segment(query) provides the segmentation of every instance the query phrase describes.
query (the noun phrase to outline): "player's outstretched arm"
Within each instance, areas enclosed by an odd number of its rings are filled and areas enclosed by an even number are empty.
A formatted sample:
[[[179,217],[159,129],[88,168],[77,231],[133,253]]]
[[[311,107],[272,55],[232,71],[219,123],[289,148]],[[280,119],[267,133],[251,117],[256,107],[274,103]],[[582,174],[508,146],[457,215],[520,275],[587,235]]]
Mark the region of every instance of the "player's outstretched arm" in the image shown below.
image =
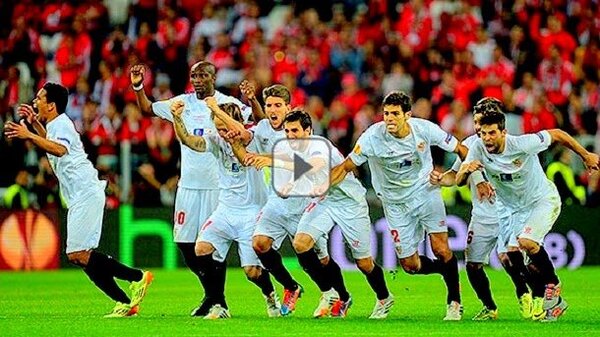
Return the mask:
[[[341,183],[348,173],[353,171],[358,168],[350,158],[346,158],[342,163],[334,167],[331,172],[331,181],[330,186],[334,186]]]
[[[147,96],[143,89],[144,73],[146,68],[144,64],[135,64],[130,69],[130,80],[134,91],[136,95],[136,99],[137,103],[141,110],[143,114],[149,115],[153,115],[152,108],[152,103]]]
[[[173,116],[173,123],[176,134],[182,143],[194,150],[200,152],[206,152],[206,143],[205,139],[201,136],[196,136],[189,134],[184,124],[182,117],[183,110],[185,105],[183,102],[178,100],[173,102],[170,107],[171,112]]]
[[[32,106],[25,104],[21,104],[18,109],[18,113],[21,118],[25,118],[28,123],[31,124],[37,134],[43,138],[46,138],[46,131],[44,127],[37,118]]]
[[[598,155],[594,153],[588,151],[580,144],[570,135],[564,131],[559,129],[551,129],[546,131],[550,134],[553,142],[557,142],[566,147],[570,149],[579,155],[582,159],[587,169],[591,171],[597,171],[600,166],[600,159]]]
[[[251,106],[253,118],[255,123],[267,117],[266,116],[260,103],[256,97],[255,93],[256,89],[254,85],[247,80],[243,80],[239,86],[242,93],[244,95]]]
[[[58,157],[61,157],[67,153],[67,148],[59,143],[47,139],[35,134],[28,130],[27,126],[25,124],[25,120],[21,120],[19,124],[12,122],[8,122],[5,126],[5,135],[10,139],[17,138],[25,140],[30,140],[37,146],[44,151]]]

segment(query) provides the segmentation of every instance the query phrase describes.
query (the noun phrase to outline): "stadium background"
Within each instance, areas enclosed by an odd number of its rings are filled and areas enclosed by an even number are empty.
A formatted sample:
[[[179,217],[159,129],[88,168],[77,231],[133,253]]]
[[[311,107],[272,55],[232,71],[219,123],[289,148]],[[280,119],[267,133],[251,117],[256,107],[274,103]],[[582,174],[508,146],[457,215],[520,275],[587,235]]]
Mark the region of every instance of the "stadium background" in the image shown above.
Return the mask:
[[[268,1],[116,0],[58,1],[0,1],[0,125],[17,118],[15,106],[31,100],[44,81],[58,81],[72,90],[67,113],[75,122],[92,161],[109,184],[102,248],[135,266],[174,268],[183,265],[171,241],[172,206],[178,170],[179,149],[171,125],[159,119],[142,117],[129,86],[128,66],[140,62],[147,64],[145,91],[155,99],[164,99],[190,89],[186,73],[190,65],[204,58],[218,66],[217,87],[223,92],[239,97],[238,83],[243,79],[250,79],[259,89],[280,82],[292,90],[292,106],[305,108],[313,116],[315,132],[329,138],[346,154],[362,131],[381,118],[379,102],[385,93],[398,88],[414,97],[413,116],[430,119],[461,139],[473,132],[469,110],[481,96],[495,96],[506,105],[509,131],[516,134],[560,126],[597,153],[600,141],[598,112],[600,108],[600,13],[596,0],[439,1],[421,0],[399,1]],[[69,268],[63,256],[65,214],[56,183],[45,156],[29,143],[7,141],[3,136],[0,142],[0,269],[19,270]],[[574,268],[582,264],[600,264],[600,236],[595,228],[600,220],[598,175],[586,175],[578,158],[560,148],[553,148],[541,157],[545,167],[559,187],[564,205],[561,216],[546,244],[557,266]],[[469,211],[467,191],[447,188],[444,192],[452,231],[451,247],[458,252],[464,248]],[[376,236],[376,254],[385,267],[393,270],[395,262],[378,200],[368,193]],[[434,156],[437,167],[448,167],[453,158],[437,151]],[[331,248],[344,264],[342,243],[336,233]],[[368,171],[361,171],[362,182],[369,185]],[[234,255],[230,264],[237,265]]]

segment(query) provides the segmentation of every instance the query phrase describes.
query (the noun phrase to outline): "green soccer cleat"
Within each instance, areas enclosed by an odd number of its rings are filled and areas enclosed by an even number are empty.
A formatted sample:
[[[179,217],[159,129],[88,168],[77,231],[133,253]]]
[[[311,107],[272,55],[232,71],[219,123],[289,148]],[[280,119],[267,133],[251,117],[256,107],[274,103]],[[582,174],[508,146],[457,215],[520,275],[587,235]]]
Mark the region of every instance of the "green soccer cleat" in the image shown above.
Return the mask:
[[[530,319],[532,316],[533,303],[533,299],[531,293],[524,293],[519,299],[519,310],[520,312],[522,317],[526,319]]]
[[[531,319],[535,321],[538,321],[544,319],[546,315],[546,311],[544,309],[544,299],[541,297],[534,297],[532,302]]]
[[[147,289],[153,280],[153,275],[150,271],[145,271],[141,280],[136,282],[131,282],[130,286],[131,294],[131,306],[135,306],[139,305],[142,301],[147,291]]]
[[[111,313],[108,314],[103,317],[106,318],[115,318],[126,317],[135,316],[139,309],[138,305],[134,306],[120,302],[117,302]]]
[[[473,321],[481,321],[496,320],[498,317],[498,311],[497,309],[493,310],[486,308],[488,307],[483,307],[481,311],[472,318]]]

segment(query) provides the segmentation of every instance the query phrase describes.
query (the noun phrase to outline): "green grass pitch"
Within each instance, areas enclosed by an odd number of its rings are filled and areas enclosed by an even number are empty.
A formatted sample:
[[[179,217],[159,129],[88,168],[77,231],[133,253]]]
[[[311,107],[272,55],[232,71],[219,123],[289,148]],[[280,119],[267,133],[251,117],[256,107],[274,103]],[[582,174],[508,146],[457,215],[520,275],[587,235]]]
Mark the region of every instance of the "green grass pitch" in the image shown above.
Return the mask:
[[[246,280],[240,269],[228,269],[226,293],[232,316],[230,320],[210,321],[189,317],[188,313],[198,304],[202,294],[196,279],[191,273],[183,269],[174,271],[154,270],[155,279],[137,317],[121,319],[103,319],[102,315],[112,310],[112,302],[95,288],[83,272],[76,270],[41,272],[0,273],[0,336],[266,336],[413,336],[417,335],[496,336],[581,336],[600,335],[600,267],[586,267],[575,271],[559,270],[563,285],[563,295],[571,306],[558,323],[546,324],[522,320],[519,315],[515,295],[508,277],[501,271],[488,270],[500,314],[499,320],[492,322],[474,322],[469,319],[480,309],[480,304],[469,285],[465,273],[460,272],[465,316],[462,322],[442,322],[445,311],[445,289],[439,275],[411,276],[401,273],[393,280],[390,274],[386,276],[389,287],[396,297],[396,304],[386,321],[371,321],[367,319],[374,304],[374,296],[360,272],[345,272],[346,283],[355,301],[346,319],[312,319],[311,315],[319,296],[318,290],[300,269],[292,272],[304,286],[306,291],[292,317],[270,319],[266,317],[264,301],[258,289]]]

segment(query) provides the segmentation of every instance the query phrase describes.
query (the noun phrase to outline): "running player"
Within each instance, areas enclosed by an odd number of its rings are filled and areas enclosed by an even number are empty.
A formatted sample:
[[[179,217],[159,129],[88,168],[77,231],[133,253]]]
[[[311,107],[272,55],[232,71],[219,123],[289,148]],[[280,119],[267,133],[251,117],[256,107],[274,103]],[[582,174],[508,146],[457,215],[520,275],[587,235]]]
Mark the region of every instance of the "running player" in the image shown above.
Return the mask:
[[[200,272],[194,247],[200,226],[217,207],[219,195],[217,162],[211,153],[202,153],[194,151],[184,144],[181,144],[181,173],[175,200],[174,225],[173,233],[174,239],[184,258],[186,264],[191,271],[196,274],[205,290],[209,286]],[[234,98],[221,93],[214,88],[216,79],[216,69],[214,65],[208,62],[202,61],[191,66],[190,73],[190,79],[194,89],[194,93],[182,94],[167,100],[152,103],[146,95],[143,86],[145,66],[141,64],[132,66],[130,76],[132,87],[136,94],[137,102],[143,113],[149,115],[155,115],[168,121],[173,122],[170,106],[174,101],[180,100],[184,102],[189,112],[184,115],[185,126],[193,135],[201,136],[209,130],[214,130],[214,124],[211,118],[211,112],[204,101],[206,97],[214,96],[218,104],[233,102],[239,106],[246,119],[250,113],[250,109]],[[209,298],[205,297],[200,305],[191,312],[191,316],[205,316],[212,305]],[[224,278],[225,267],[221,266],[220,271]]]
[[[517,241],[508,244],[518,246],[526,253],[538,273],[530,275],[536,278],[544,287],[534,287],[532,316],[533,320],[556,321],[564,312],[568,306],[560,295],[560,284],[551,260],[543,246],[543,240],[559,216],[561,205],[560,197],[554,184],[546,178],[537,154],[547,149],[552,143],[557,142],[576,152],[582,159],[589,170],[597,170],[600,164],[598,155],[587,151],[572,137],[560,129],[553,129],[520,136],[508,135],[505,129],[505,117],[499,108],[485,110],[480,120],[480,138],[474,142],[464,163],[456,174],[457,184],[464,184],[473,172],[483,169],[497,190],[497,196],[506,209],[508,216],[501,219],[501,227],[508,228],[512,232],[509,239]]]
[[[296,304],[303,291],[302,287],[293,278],[283,264],[282,258],[278,251],[283,241],[287,236],[291,238],[296,234],[297,225],[310,199],[298,197],[290,198],[282,198],[274,190],[269,182],[269,193],[267,202],[258,215],[256,227],[253,237],[253,247],[264,266],[284,288],[283,299],[281,307],[281,315],[290,315],[295,309]],[[262,93],[265,104],[265,111],[267,118],[259,121],[256,126],[251,129],[253,136],[249,139],[244,139],[242,143],[256,147],[256,153],[271,154],[276,142],[286,137],[283,128],[283,122],[286,115],[290,110],[290,100],[291,96],[289,90],[283,85],[276,84],[264,89]],[[328,258],[326,237],[317,239],[317,254],[322,263],[335,272],[339,269],[336,262]],[[238,122],[226,116],[219,115],[231,130],[238,130],[242,127]],[[333,287],[325,280],[319,280],[317,283],[324,294],[333,296],[333,292],[328,291]],[[291,174],[278,170],[273,174],[288,176]],[[326,298],[325,302],[334,303],[335,298]],[[247,160],[253,159],[253,154],[247,154]],[[272,173],[266,168],[264,172]],[[248,91],[247,96],[252,95]]]
[[[371,224],[368,207],[365,197],[366,190],[351,173],[337,186],[331,188],[326,195],[316,198],[307,206],[299,223],[293,243],[301,265],[314,280],[324,275],[330,282],[337,293],[332,296],[324,295],[314,315],[316,317],[345,317],[352,303],[352,299],[346,289],[340,273],[331,273],[320,263],[314,248],[319,238],[326,237],[336,223],[340,226],[343,236],[348,244],[357,265],[366,277],[368,282],[377,295],[376,305],[370,317],[372,319],[385,319],[394,303],[394,298],[387,288],[382,268],[376,264],[371,255],[370,243],[371,235]],[[343,161],[343,157],[333,146],[330,141],[322,137],[312,136],[312,121],[310,115],[304,111],[296,110],[285,115],[284,128],[287,138],[293,140],[302,140],[297,147],[289,143],[282,145],[279,153],[275,153],[271,156],[259,156],[250,162],[258,168],[272,166],[278,171],[289,170],[293,161],[281,159],[282,154],[296,154],[312,165],[311,171],[321,169],[330,159],[334,165]],[[333,306],[329,301],[334,297]],[[332,158],[327,157],[331,151]]]
[[[48,82],[38,92],[33,102],[33,107],[24,104],[19,108],[20,112],[33,126],[37,134],[30,132],[23,119],[20,123],[8,122],[5,127],[6,137],[28,140],[47,153],[50,164],[59,181],[60,189],[68,207],[66,253],[70,262],[82,268],[94,284],[107,295],[116,302],[113,311],[103,317],[123,317],[135,315],[153,277],[151,273],[125,266],[115,259],[96,250],[101,236],[103,216],[106,198],[104,191],[107,182],[98,179],[98,172],[88,159],[78,134],[71,119],[64,113],[68,98],[68,90],[59,84]],[[130,299],[117,284],[115,278],[125,280],[131,283],[130,288],[132,292]],[[37,109],[38,115],[36,116],[33,109]],[[41,123],[45,123],[46,129]]]
[[[483,268],[484,264],[489,262],[489,257],[495,246],[501,263],[513,281],[519,301],[521,315],[525,318],[531,318],[532,296],[527,286],[526,274],[528,273],[524,264],[523,256],[517,247],[507,247],[500,229],[498,212],[492,211],[495,209],[501,212],[502,206],[498,200],[493,204],[487,199],[480,200],[477,196],[477,188],[474,181],[470,179],[469,184],[472,197],[472,206],[471,219],[468,230],[467,247],[465,251],[466,269],[468,278],[477,296],[484,306],[479,313],[474,316],[472,320],[492,320],[497,319],[498,315],[497,307],[491,292],[489,280]],[[461,142],[470,149],[478,138],[481,117],[486,108],[495,108],[503,104],[498,100],[491,97],[486,97],[477,102],[473,109],[473,120],[476,133]],[[451,186],[455,184],[455,177],[462,163],[458,157],[451,169],[443,173],[432,171],[430,178],[432,184],[444,186]]]
[[[412,274],[424,274],[441,273],[448,289],[446,320],[461,320],[462,310],[457,259],[449,248],[445,210],[439,187],[430,184],[428,177],[433,168],[430,146],[435,145],[446,151],[455,152],[464,158],[467,151],[454,137],[427,120],[411,117],[411,106],[410,97],[402,92],[391,92],[383,100],[383,109],[384,121],[372,125],[359,137],[353,151],[344,162],[332,169],[332,185],[338,184],[349,172],[368,161],[374,188],[378,196],[382,201],[385,214],[395,246],[397,255],[405,272]],[[419,255],[417,249],[425,234],[429,234],[432,250],[437,259],[433,260],[423,255]]]
[[[228,143],[225,139],[227,130],[224,125],[217,120],[218,135],[211,129],[201,136],[192,135],[188,132],[183,117],[189,110],[184,110],[186,104],[182,101],[174,101],[171,106],[175,130],[182,143],[195,151],[212,153],[217,160],[219,169],[219,186],[221,190],[218,207],[201,227],[196,244],[196,253],[198,257],[199,269],[206,279],[209,286],[205,291],[213,303],[205,319],[230,318],[224,294],[225,279],[218,269],[225,267],[224,262],[230,246],[234,240],[238,243],[241,264],[249,280],[256,284],[262,291],[267,303],[268,314],[272,317],[280,315],[280,305],[268,273],[262,270],[259,260],[251,247],[251,239],[254,228],[254,220],[266,198],[266,187],[259,172],[243,167],[239,159],[243,159],[238,151],[244,147],[238,142]],[[231,117],[240,122],[244,121],[239,108],[234,102],[218,105],[214,97],[207,97],[205,101],[209,109],[223,113],[223,109]]]

